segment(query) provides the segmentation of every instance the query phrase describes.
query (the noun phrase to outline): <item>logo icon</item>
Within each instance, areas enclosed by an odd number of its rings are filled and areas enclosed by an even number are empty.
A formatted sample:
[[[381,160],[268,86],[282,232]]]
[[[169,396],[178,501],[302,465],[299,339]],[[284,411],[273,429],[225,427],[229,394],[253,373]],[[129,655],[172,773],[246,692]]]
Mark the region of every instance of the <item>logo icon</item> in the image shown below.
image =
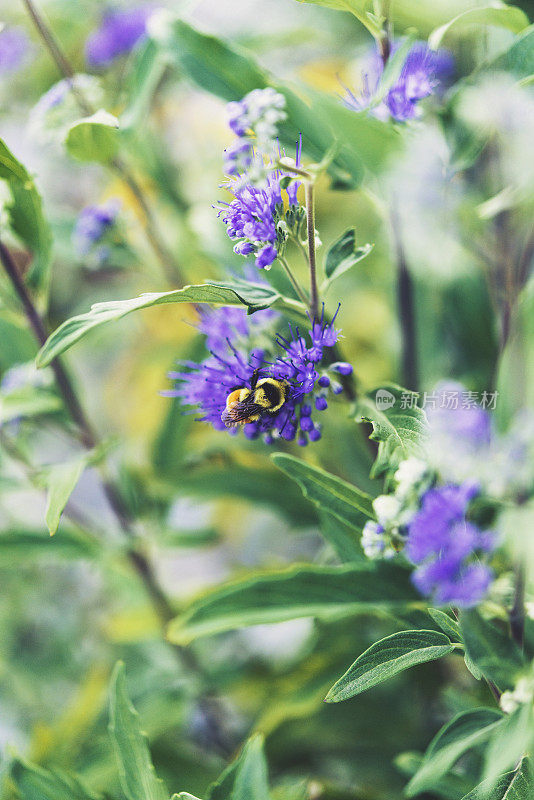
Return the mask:
[[[376,392],[375,399],[375,403],[378,410],[386,410],[392,407],[395,403],[395,397],[392,393],[385,389],[380,389]]]

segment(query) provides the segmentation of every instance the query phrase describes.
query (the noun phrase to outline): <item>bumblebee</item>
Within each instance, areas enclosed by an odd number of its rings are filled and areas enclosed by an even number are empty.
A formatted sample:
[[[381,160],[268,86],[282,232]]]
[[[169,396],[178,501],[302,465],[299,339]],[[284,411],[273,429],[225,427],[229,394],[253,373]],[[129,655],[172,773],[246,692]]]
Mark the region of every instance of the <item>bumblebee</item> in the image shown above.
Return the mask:
[[[265,414],[275,414],[283,407],[288,397],[289,383],[284,380],[280,380],[270,377],[259,378],[259,370],[255,370],[253,374],[250,387],[238,387],[232,390],[226,400],[226,407],[221,416],[222,420],[227,427],[234,427],[259,420]]]

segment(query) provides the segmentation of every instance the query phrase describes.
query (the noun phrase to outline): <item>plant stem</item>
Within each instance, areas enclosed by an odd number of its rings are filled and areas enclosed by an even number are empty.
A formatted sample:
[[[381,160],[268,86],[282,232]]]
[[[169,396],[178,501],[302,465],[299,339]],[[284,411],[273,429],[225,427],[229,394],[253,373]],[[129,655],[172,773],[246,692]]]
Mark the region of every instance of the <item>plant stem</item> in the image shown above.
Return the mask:
[[[181,287],[184,282],[179,265],[167,247],[158,229],[154,215],[142,189],[134,176],[120,158],[116,158],[110,164],[111,168],[127,186],[137,201],[143,213],[145,235],[158,259],[170,285]],[[72,66],[62,50],[50,27],[37,10],[32,0],[22,0],[36,28],[59,71],[68,82],[70,88],[73,93],[84,116],[91,116],[95,111],[84,95],[75,84],[74,80],[75,74]]]
[[[168,624],[175,615],[172,605],[158,582],[153,565],[144,553],[139,550],[134,542],[137,537],[133,524],[134,519],[118,487],[104,470],[102,477],[102,484],[105,495],[123,533],[131,544],[126,551],[127,558],[140,579],[153,605],[164,633]],[[70,378],[60,360],[56,358],[50,364],[54,374],[58,390],[63,399],[66,410],[79,431],[81,444],[87,449],[93,449],[99,445],[99,440],[86,416]],[[34,304],[8,248],[0,240],[0,259],[7,275],[23,307],[26,317],[39,344],[43,345],[48,336],[46,328]],[[226,739],[216,719],[215,709],[211,707],[211,699],[202,696],[198,702],[204,706],[205,713],[210,715],[214,738],[223,754],[228,755],[234,747]],[[202,676],[202,668],[191,651],[173,644],[172,648],[179,658],[181,665],[188,671]]]
[[[319,303],[317,281],[316,258],[315,233],[314,185],[312,181],[305,181],[305,193],[306,213],[307,231],[308,255],[310,278],[310,312],[313,320],[319,319]]]
[[[510,612],[510,626],[512,637],[517,644],[522,648],[524,643],[525,613],[525,601],[526,573],[524,563],[517,563],[515,571],[515,579],[514,600],[512,608]]]
[[[309,307],[310,302],[304,291],[298,282],[289,265],[286,259],[282,256],[278,256],[278,260],[280,261],[283,266],[286,273],[297,295],[306,307]]]
[[[391,54],[391,44],[392,36],[390,14],[390,4],[389,0],[383,0],[382,5],[382,15],[384,18],[384,25],[382,35],[378,41],[383,67],[385,67]]]
[[[403,386],[413,391],[418,391],[419,378],[418,373],[417,339],[416,328],[414,294],[413,282],[408,267],[402,240],[398,216],[394,201],[391,202],[390,214],[391,228],[396,259],[397,275],[397,300],[402,340],[401,373],[401,379]]]

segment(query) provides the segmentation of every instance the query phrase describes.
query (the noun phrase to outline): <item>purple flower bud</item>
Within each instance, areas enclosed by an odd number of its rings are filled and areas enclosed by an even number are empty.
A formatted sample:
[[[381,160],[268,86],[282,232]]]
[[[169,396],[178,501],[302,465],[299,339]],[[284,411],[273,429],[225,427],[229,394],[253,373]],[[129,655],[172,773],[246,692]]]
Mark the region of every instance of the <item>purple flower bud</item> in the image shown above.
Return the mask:
[[[315,406],[318,411],[327,410],[325,409],[329,406],[328,405],[326,398],[322,396],[318,396],[315,400]]]
[[[300,429],[303,431],[309,432],[313,430],[314,426],[313,422],[310,416],[301,416],[300,421]]]
[[[332,369],[342,375],[347,376],[352,374],[353,370],[352,365],[346,362],[337,362],[331,365],[331,369]]]
[[[328,375],[322,375],[319,379],[318,381],[318,385],[323,388],[326,388],[330,386],[330,379]]]
[[[308,442],[308,440],[306,434],[301,431],[298,436],[297,441],[298,445],[302,447],[303,446],[307,446]]]
[[[277,256],[277,251],[275,247],[270,245],[267,245],[258,252],[255,262],[257,267],[264,268],[271,265]]]
[[[320,440],[321,438],[321,433],[320,428],[316,427],[311,431],[309,432],[309,436],[310,440],[314,442]]]

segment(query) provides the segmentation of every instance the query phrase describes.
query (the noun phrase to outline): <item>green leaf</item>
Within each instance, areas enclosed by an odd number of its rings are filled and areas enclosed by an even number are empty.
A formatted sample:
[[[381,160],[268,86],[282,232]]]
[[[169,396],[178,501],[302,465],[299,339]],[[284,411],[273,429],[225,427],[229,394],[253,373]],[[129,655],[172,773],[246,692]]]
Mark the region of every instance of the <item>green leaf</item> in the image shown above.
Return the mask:
[[[424,454],[424,445],[428,431],[426,416],[423,410],[417,406],[417,394],[394,384],[387,384],[361,397],[356,401],[353,412],[356,422],[369,422],[373,428],[370,438],[379,442],[378,454],[372,472],[374,477],[395,466],[398,462],[411,456],[420,456]]]
[[[325,698],[326,702],[336,703],[353,697],[385,681],[408,668],[420,664],[439,659],[453,652],[454,648],[444,634],[430,630],[424,631],[404,631],[393,634],[375,643],[362,653],[330,690]]]
[[[16,234],[32,253],[33,261],[26,277],[27,284],[35,289],[47,289],[52,252],[52,237],[48,223],[44,216],[42,199],[31,176],[25,168],[13,155],[4,142],[0,138],[0,178],[7,182],[13,201],[6,206],[12,231]]]
[[[49,771],[21,759],[14,758],[10,766],[10,777],[14,782],[23,800],[95,800],[96,796],[86,790],[77,777],[65,773],[58,770]]]
[[[493,786],[502,773],[513,768],[527,751],[532,740],[532,732],[533,714],[532,703],[528,702],[522,705],[504,719],[502,724],[491,737],[486,750],[483,777],[483,782],[489,786]]]
[[[348,525],[337,518],[328,513],[320,513],[320,529],[322,534],[332,547],[342,563],[349,563],[360,562],[366,559],[361,546],[360,537],[360,531],[353,526]]]
[[[531,25],[517,37],[509,48],[508,48],[485,67],[486,70],[500,70],[512,73],[516,78],[521,79],[529,78],[534,72],[534,25]]]
[[[261,507],[270,508],[281,514],[296,527],[312,525],[317,524],[317,514],[313,506],[304,499],[297,486],[289,485],[282,473],[266,464],[244,466],[236,461],[226,459],[223,470],[219,465],[203,467],[186,462],[177,481],[180,492],[189,496],[205,496],[210,499],[227,496],[235,497]]]
[[[369,244],[356,248],[356,230],[352,228],[346,231],[330,248],[326,256],[325,265],[325,272],[327,279],[321,287],[323,292],[327,289],[330,284],[357,263],[365,258],[372,250],[375,245]]]
[[[433,791],[437,796],[446,800],[458,800],[472,785],[472,781],[466,777],[454,773],[450,773],[441,778],[433,784]],[[394,760],[395,765],[400,772],[408,778],[413,776],[418,770],[422,764],[423,758],[422,754],[408,751],[400,754]]]
[[[232,793],[231,800],[269,800],[269,791],[267,771],[267,766],[263,750],[263,739],[260,735],[256,735],[247,741],[239,760]]]
[[[50,535],[53,536],[57,531],[62,513],[87,464],[87,455],[69,462],[57,464],[47,467],[41,474],[42,483],[47,489],[47,501],[45,515],[45,519]]]
[[[138,126],[142,126],[148,115],[153,97],[167,66],[160,49],[153,40],[148,39],[138,48],[135,54],[132,70],[128,78],[127,92],[128,98],[127,106],[120,116],[120,129],[125,132],[134,131]]]
[[[110,712],[110,720],[109,729],[118,765],[121,787],[128,800],[167,800],[168,796],[162,781],[157,778],[152,763],[146,736],[141,729],[139,716],[129,700],[126,688],[124,664],[119,661],[115,667],[111,681]]]
[[[37,366],[42,367],[47,365],[55,358],[64,352],[93,329],[103,324],[120,319],[131,312],[162,304],[173,303],[209,303],[217,305],[247,305],[249,313],[275,305],[282,299],[280,295],[267,287],[257,287],[252,284],[253,289],[248,295],[241,287],[239,294],[232,288],[214,284],[202,284],[171,291],[147,293],[135,298],[94,304],[89,312],[74,317],[66,321],[53,332],[39,352],[36,360]]]
[[[111,162],[117,154],[119,146],[119,122],[116,117],[103,110],[99,110],[91,116],[78,120],[70,126],[67,132],[65,142],[67,151],[75,159],[84,162],[94,162],[106,164]]]
[[[527,15],[519,8],[512,6],[508,6],[503,3],[495,3],[487,6],[468,9],[433,31],[428,40],[429,46],[433,49],[438,49],[446,35],[454,28],[462,28],[471,24],[486,25],[508,29],[514,33],[518,33],[528,26],[529,22]]]
[[[381,31],[381,26],[378,19],[367,10],[373,6],[370,0],[296,0],[298,1],[320,6],[334,10],[338,10],[351,13],[366,27],[373,36],[379,36]]]
[[[492,786],[491,782],[485,781],[480,784],[461,799],[464,800],[530,800],[534,795],[534,777],[529,759],[523,758],[517,770],[507,773],[499,778],[496,784]]]
[[[39,417],[59,412],[64,407],[61,399],[50,391],[31,386],[26,386],[0,396],[0,426],[4,424],[15,420]]]
[[[408,572],[391,564],[364,564],[339,567],[307,566],[299,565],[283,570],[257,572],[212,589],[195,599],[169,624],[168,637],[172,642],[185,645],[200,637],[251,625],[280,622],[305,617],[328,619],[350,616],[375,608],[391,608],[400,607],[419,600],[411,583]]]
[[[304,495],[322,510],[331,514],[341,521],[346,523],[360,530],[367,519],[374,519],[374,514],[371,497],[345,481],[319,468],[308,464],[288,454],[276,453],[271,456],[273,463],[290,477],[298,483]]]
[[[223,772],[217,780],[208,789],[207,800],[269,800],[269,791],[267,775],[267,769],[263,749],[263,737],[256,733],[245,744],[237,757]]]
[[[455,642],[460,642],[461,640],[460,628],[458,622],[443,611],[439,609],[429,608],[428,613],[431,617],[451,639]]]
[[[501,689],[513,688],[517,674],[524,668],[525,662],[521,652],[516,643],[490,623],[482,618],[478,611],[473,609],[461,612],[460,617],[460,626],[466,654],[483,675],[493,682]]]
[[[83,535],[67,529],[62,531],[62,536],[51,539],[40,530],[36,531],[15,529],[0,533],[0,563],[13,564],[14,561],[28,561],[35,558],[96,558],[99,553],[99,546],[90,539]]]
[[[438,609],[429,608],[428,612],[431,617],[454,642],[462,642],[462,640],[459,623],[444,612]],[[467,668],[476,680],[480,680],[483,676],[481,671],[472,661],[468,654],[464,653],[464,660]]]
[[[421,792],[431,789],[436,781],[440,780],[463,754],[474,747],[485,742],[502,722],[502,714],[495,709],[480,708],[458,714],[452,721],[443,726],[429,746],[421,766],[409,783],[405,791],[407,797],[413,797]]]
[[[201,799],[186,792],[180,792],[182,793],[172,795],[171,800],[199,800]]]
[[[287,119],[278,126],[280,142],[284,146],[293,149],[301,133],[304,152],[316,162],[320,162],[336,143],[341,143],[329,171],[341,182],[360,182],[364,175],[365,167],[374,170],[382,166],[390,150],[401,142],[394,129],[372,118],[366,113],[360,114],[345,108],[339,100],[299,85],[296,91],[267,74],[246,51],[213,37],[201,33],[177,18],[156,35],[156,39],[166,55],[202,88],[228,101],[238,101],[251,90],[271,86],[285,96]]]

